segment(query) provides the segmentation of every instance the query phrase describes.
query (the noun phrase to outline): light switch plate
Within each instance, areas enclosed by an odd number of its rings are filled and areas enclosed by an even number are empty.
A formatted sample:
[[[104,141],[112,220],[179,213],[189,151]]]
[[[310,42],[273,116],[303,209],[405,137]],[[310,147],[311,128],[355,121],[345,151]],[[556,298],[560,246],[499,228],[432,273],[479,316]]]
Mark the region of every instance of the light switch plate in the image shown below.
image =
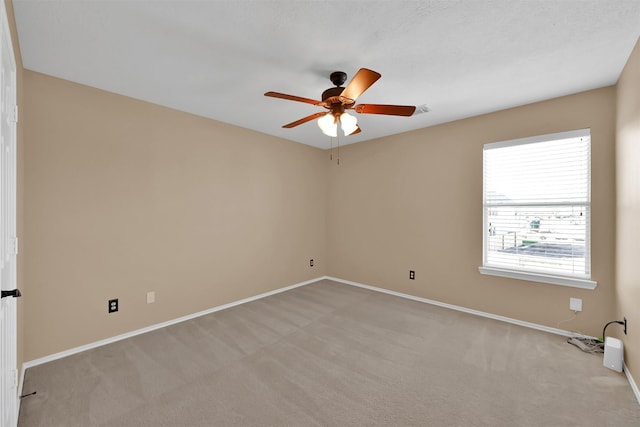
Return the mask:
[[[147,304],[154,303],[155,301],[155,292],[153,291],[149,291],[151,292],[147,292]]]

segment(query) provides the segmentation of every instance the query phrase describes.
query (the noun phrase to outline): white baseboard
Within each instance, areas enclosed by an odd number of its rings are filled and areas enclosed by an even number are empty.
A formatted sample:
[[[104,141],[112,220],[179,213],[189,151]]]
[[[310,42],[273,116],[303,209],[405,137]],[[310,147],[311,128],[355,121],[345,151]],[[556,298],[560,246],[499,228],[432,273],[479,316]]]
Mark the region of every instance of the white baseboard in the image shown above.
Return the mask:
[[[95,348],[122,340],[189,320],[195,318],[263,298],[316,282],[325,278],[325,277],[316,278],[295,284],[226,304],[167,321],[98,341],[29,361],[23,363],[19,389],[22,390],[25,370],[29,368]]]
[[[588,338],[594,338],[587,336],[564,330],[511,318],[494,314],[471,309],[464,307],[441,302],[434,300],[424,298],[372,286],[360,283],[327,276],[326,279],[383,293],[442,307],[475,315],[501,321],[551,333],[563,336],[578,336]]]
[[[640,390],[637,385],[628,369],[627,365],[623,362],[623,369],[628,380],[632,390],[639,404],[640,404]]]

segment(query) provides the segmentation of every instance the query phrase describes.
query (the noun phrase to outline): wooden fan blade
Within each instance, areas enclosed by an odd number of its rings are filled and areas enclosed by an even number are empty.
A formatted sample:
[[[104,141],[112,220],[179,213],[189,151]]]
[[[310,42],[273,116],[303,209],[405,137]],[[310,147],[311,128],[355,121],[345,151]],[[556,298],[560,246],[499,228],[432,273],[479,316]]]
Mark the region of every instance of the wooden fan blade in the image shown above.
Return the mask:
[[[307,98],[275,92],[270,91],[264,94],[266,96],[278,98],[295,101],[307,103],[315,105],[319,105],[322,101],[319,101]]]
[[[414,106],[388,105],[378,104],[360,104],[355,106],[356,112],[363,114],[378,114],[385,115],[406,116],[410,116],[414,114],[416,107]]]
[[[363,131],[361,129],[360,127],[356,125],[357,127],[355,131],[350,134],[351,135],[355,135]]]
[[[381,77],[381,74],[365,68],[361,68],[342,92],[340,96],[350,99],[354,101],[375,82]]]
[[[284,128],[292,128],[299,125],[328,114],[327,112],[318,112],[320,113],[315,113],[293,122],[282,126]]]

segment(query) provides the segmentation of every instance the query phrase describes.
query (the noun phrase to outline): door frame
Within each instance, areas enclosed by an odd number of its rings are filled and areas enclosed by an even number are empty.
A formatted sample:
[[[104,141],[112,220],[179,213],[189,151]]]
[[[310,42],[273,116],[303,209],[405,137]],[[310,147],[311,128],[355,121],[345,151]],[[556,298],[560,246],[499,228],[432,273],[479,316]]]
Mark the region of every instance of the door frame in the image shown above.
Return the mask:
[[[0,166],[6,166],[6,170],[0,169],[0,240],[3,269],[9,269],[2,274],[7,280],[0,284],[4,290],[16,289],[17,285],[17,229],[16,225],[17,215],[16,197],[17,189],[17,70],[5,1],[0,0],[1,4],[0,21],[0,49],[2,73],[0,80],[0,100],[4,107],[1,112],[0,120],[8,122],[6,135],[1,133],[2,127],[0,127],[0,137],[3,141],[2,157],[7,158]],[[19,406],[17,351],[17,310],[15,297],[1,298],[0,309],[6,312],[2,315],[6,323],[1,325],[2,349],[0,353],[0,364],[2,368],[0,385],[4,388],[0,392],[0,407],[8,412],[1,415],[0,422],[3,427],[16,427],[18,418]],[[5,92],[5,80],[9,78],[9,88]]]

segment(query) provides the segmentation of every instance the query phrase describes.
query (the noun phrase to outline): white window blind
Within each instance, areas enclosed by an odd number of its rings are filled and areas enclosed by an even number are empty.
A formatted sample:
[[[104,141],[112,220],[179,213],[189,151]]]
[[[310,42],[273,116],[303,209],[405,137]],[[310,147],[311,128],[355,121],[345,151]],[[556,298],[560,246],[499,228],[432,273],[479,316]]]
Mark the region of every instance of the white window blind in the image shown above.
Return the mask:
[[[484,145],[484,248],[483,267],[515,272],[534,273],[539,277],[550,276],[590,280],[590,129],[574,131],[488,144]]]

